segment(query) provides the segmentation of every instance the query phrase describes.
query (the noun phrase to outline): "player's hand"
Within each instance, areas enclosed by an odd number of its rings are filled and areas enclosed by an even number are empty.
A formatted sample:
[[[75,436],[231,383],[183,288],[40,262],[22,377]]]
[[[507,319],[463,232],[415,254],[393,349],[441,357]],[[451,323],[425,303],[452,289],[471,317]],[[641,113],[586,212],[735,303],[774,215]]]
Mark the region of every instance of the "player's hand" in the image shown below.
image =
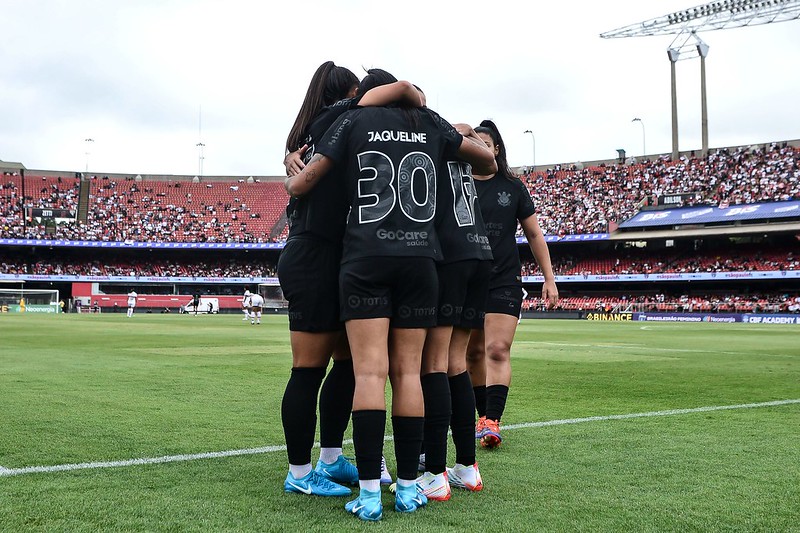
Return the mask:
[[[460,134],[465,137],[469,137],[473,131],[472,127],[468,124],[462,123],[453,124],[454,129]]]
[[[559,296],[557,288],[554,280],[549,281],[545,281],[542,288],[542,299],[545,303],[548,308],[553,308],[557,306],[559,301]]]
[[[303,159],[304,155],[308,149],[308,145],[304,144],[301,148],[286,155],[283,162],[286,169],[287,176],[294,176],[300,173],[305,166]]]

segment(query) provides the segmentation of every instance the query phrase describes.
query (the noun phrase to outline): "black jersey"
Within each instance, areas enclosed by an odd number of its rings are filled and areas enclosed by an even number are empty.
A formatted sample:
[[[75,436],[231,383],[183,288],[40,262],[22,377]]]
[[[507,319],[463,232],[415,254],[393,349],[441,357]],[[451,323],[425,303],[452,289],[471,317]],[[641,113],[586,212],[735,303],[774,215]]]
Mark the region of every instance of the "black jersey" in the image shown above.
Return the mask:
[[[455,160],[445,160],[438,170],[448,178],[449,184],[438,189],[436,228],[444,258],[442,262],[447,263],[472,259],[491,260],[493,256],[481,211],[477,202],[477,195],[470,165],[466,162]]]
[[[341,168],[351,207],[348,217],[344,241],[343,262],[365,257],[386,256],[401,256],[441,258],[434,225],[436,209],[437,188],[448,184],[446,176],[437,175],[436,163],[454,155],[464,139],[450,124],[424,109],[406,111],[395,107],[370,107],[346,113],[331,127],[317,147],[317,152],[329,157]]]
[[[307,194],[299,198],[290,198],[286,210],[289,227],[288,239],[304,234],[312,234],[332,242],[341,243],[345,226],[348,206],[345,192],[336,179],[322,180]],[[316,144],[332,124],[344,113],[356,107],[359,98],[349,98],[323,108],[309,127],[304,143],[309,146],[302,160],[307,164],[315,152]]]
[[[494,258],[490,284],[490,288],[521,284],[521,267],[516,240],[517,223],[535,214],[535,207],[526,186],[518,179],[510,179],[499,173],[487,180],[475,180],[479,203]]]

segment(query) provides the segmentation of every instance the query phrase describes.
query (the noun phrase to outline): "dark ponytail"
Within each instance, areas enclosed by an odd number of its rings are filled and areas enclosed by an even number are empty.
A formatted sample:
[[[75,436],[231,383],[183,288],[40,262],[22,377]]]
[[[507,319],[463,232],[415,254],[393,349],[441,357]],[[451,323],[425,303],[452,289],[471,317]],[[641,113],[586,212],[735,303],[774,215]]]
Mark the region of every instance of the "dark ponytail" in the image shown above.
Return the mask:
[[[366,70],[367,74],[359,85],[358,94],[363,96],[371,89],[381,86],[397,82],[398,80],[394,75],[382,69],[374,68]],[[419,117],[417,109],[402,102],[397,102],[393,104],[401,109],[406,120],[412,128],[416,130],[419,126]]]
[[[353,87],[357,86],[359,82],[357,77],[347,68],[337,66],[331,61],[327,61],[318,67],[311,80],[305,98],[287,139],[286,150],[291,152],[301,147],[305,140],[308,127],[323,107],[329,106],[346,97]]]
[[[498,168],[498,173],[504,175],[510,179],[517,178],[516,175],[510,167],[507,161],[507,155],[506,148],[498,129],[494,122],[490,120],[483,120],[475,130],[476,133],[482,133],[487,134],[491,137],[493,142],[498,149],[498,153],[495,158]]]

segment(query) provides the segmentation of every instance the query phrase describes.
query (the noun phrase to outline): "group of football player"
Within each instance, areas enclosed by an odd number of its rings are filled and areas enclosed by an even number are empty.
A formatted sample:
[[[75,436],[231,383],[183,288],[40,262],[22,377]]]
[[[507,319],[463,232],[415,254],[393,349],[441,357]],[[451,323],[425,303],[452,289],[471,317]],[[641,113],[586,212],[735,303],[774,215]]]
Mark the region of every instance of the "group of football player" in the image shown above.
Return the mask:
[[[245,291],[241,301],[244,315],[243,321],[250,321],[251,325],[261,325],[262,312],[264,301],[263,296],[257,292],[253,293],[248,289]]]
[[[286,144],[289,236],[278,263],[278,277],[288,304],[293,369],[283,397],[281,413],[290,466],[283,488],[288,492],[333,496],[350,495],[349,484],[359,484],[359,495],[344,507],[364,521],[382,519],[381,483],[392,483],[383,453],[386,418],[385,386],[388,377],[392,390],[391,422],[396,464],[395,511],[412,513],[432,500],[445,501],[451,497],[451,486],[472,491],[484,489],[476,458],[476,441],[491,449],[501,444],[500,425],[511,381],[510,351],[523,299],[516,231],[519,223],[544,276],[542,298],[554,306],[559,299],[549,253],[528,191],[508,166],[503,140],[493,121],[485,120],[477,127],[449,123],[425,105],[424,92],[380,69],[370,69],[361,81],[349,70],[327,61],[316,70]],[[344,433],[351,418],[356,466],[342,454]],[[311,464],[319,395],[320,457],[314,469]],[[456,454],[454,466],[447,468],[447,429],[451,430]]]

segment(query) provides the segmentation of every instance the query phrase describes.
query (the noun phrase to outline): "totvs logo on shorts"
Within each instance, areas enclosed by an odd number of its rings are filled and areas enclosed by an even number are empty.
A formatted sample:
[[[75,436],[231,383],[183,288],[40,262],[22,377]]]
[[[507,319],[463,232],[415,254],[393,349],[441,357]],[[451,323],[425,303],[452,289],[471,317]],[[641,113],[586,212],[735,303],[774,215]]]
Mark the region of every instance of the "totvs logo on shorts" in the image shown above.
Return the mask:
[[[398,310],[398,316],[401,318],[406,318],[415,317],[415,318],[435,316],[436,312],[436,307],[428,307],[412,308],[406,305],[401,305]]]
[[[356,295],[351,295],[347,297],[348,306],[352,308],[367,308],[371,307],[384,306],[388,305],[388,297],[384,296],[378,297],[363,297]]]

